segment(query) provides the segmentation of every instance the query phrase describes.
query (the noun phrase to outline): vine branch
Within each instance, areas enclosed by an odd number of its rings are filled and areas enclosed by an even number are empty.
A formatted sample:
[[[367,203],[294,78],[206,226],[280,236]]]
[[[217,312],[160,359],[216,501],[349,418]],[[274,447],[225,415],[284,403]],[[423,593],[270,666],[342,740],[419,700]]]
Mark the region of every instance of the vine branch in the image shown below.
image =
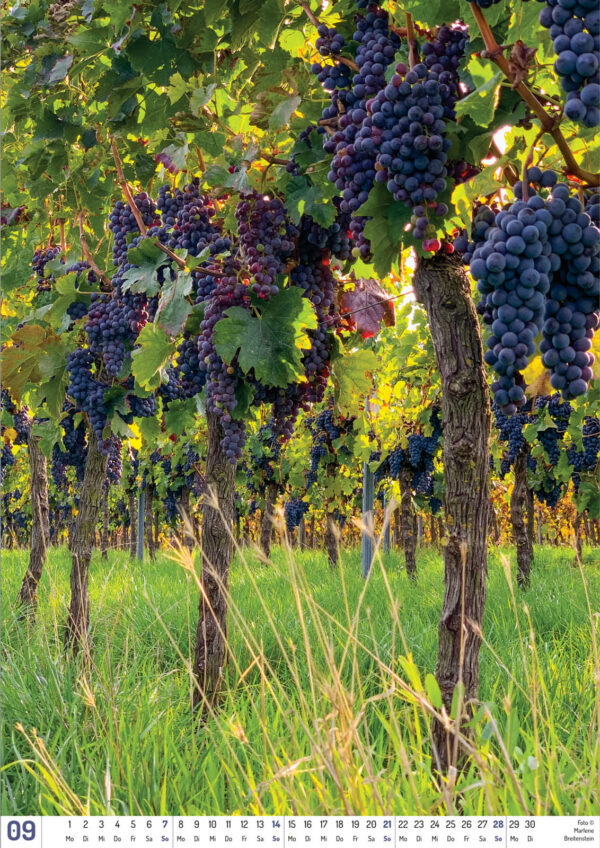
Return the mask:
[[[90,251],[85,238],[83,222],[84,220],[84,213],[82,210],[78,215],[79,238],[83,254],[90,267],[98,277],[105,285],[112,286],[110,278],[103,272],[99,268]]]
[[[110,136],[110,143],[117,174],[117,178],[133,214],[139,229],[141,235],[145,236],[147,232],[143,219],[135,201],[130,187],[128,184],[124,174],[120,157],[114,136]],[[157,239],[152,240],[159,249],[173,260],[182,271],[186,267],[185,260],[177,255],[169,248]]]
[[[470,6],[483,38],[485,45],[484,57],[491,59],[500,69],[535,115],[539,118],[543,131],[550,134],[559,148],[564,159],[567,171],[590,185],[600,186],[600,175],[585,170],[578,164],[570,149],[567,141],[555,121],[546,111],[543,105],[523,81],[515,84],[507,61],[503,54],[503,49],[497,42],[492,32],[481,8],[475,3],[471,3]]]
[[[308,2],[300,2],[300,6],[304,11],[307,15],[314,27],[317,28],[321,25],[319,21],[310,8]]]
[[[419,58],[417,48],[417,44],[415,34],[413,18],[411,13],[405,12],[406,20],[406,27],[407,39],[409,47],[409,65],[412,70],[419,61]]]

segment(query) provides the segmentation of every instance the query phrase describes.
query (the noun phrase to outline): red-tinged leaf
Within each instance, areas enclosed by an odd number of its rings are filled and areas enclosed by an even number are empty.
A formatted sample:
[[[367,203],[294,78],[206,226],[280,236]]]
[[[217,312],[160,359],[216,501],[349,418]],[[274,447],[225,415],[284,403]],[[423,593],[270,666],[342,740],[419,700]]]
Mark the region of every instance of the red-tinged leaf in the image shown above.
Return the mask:
[[[377,281],[371,278],[357,280],[354,290],[347,291],[343,295],[341,301],[342,312],[351,314],[357,329],[363,339],[375,336],[380,330],[382,325],[395,326],[395,314],[393,304],[390,300],[388,295],[382,288]]]

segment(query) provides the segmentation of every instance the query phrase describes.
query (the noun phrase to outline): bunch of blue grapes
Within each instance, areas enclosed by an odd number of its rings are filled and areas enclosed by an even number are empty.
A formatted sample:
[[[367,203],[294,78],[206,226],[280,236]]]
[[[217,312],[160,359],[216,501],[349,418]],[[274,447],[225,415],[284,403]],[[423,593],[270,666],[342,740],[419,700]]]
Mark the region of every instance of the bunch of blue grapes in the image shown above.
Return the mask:
[[[240,253],[250,273],[250,288],[260,299],[268,299],[279,292],[276,282],[277,276],[284,272],[286,264],[294,249],[298,231],[288,218],[284,205],[279,198],[261,195],[256,192],[242,195],[235,212]]]
[[[335,115],[339,115],[337,132],[324,139],[324,151],[334,154],[329,178],[342,193],[341,211],[354,213],[367,199],[375,179],[376,142],[371,136],[368,126],[362,127],[367,117],[367,102],[386,86],[385,73],[400,46],[400,38],[390,29],[388,14],[380,9],[374,9],[358,19],[353,39],[358,45],[355,61],[360,71],[353,77],[351,89],[337,93],[343,110],[333,104]]]
[[[105,448],[107,455],[106,480],[109,483],[114,485],[118,484],[121,478],[122,470],[122,443],[121,439],[113,435],[105,442]]]
[[[596,301],[600,287],[597,275],[600,268],[600,232],[567,185],[557,183],[557,175],[552,171],[543,172],[536,167],[528,170],[528,200],[522,200],[523,187],[520,182],[515,185],[517,201],[496,214],[494,225],[488,228],[484,242],[476,247],[470,265],[472,275],[478,282],[484,313],[491,313],[492,325],[485,360],[499,375],[492,387],[496,402],[508,416],[525,403],[524,384],[521,374],[536,348],[534,339],[542,328],[544,336],[540,346],[544,364],[551,372],[551,384],[568,399],[585,393],[592,374],[591,339],[600,319]],[[548,191],[546,198],[541,195],[535,188]]]
[[[244,376],[238,366],[225,363],[217,353],[214,346],[214,327],[224,317],[227,310],[232,306],[249,307],[249,289],[238,279],[236,263],[231,259],[224,262],[216,289],[207,301],[198,339],[198,349],[200,365],[206,376],[206,398],[207,410],[219,418],[224,434],[221,444],[228,460],[234,465],[240,457],[245,440],[245,430],[243,422],[233,418],[232,414],[237,406],[236,391],[238,380],[242,380]]]
[[[454,240],[453,245],[456,252],[460,253],[463,263],[467,266],[469,265],[476,247],[485,241],[488,229],[494,225],[496,215],[499,211],[498,207],[485,204],[476,203],[473,208],[472,217],[471,237],[470,241],[466,230],[462,230]]]
[[[176,521],[179,515],[178,503],[173,489],[169,487],[162,502],[168,524],[172,526]]]
[[[577,493],[580,486],[582,473],[596,476],[600,454],[600,418],[591,416],[585,416],[582,431],[582,437],[583,451],[573,445],[567,451],[568,462],[573,468],[572,478],[574,489]]]
[[[261,426],[250,446],[250,463],[246,468],[247,483],[249,490],[264,496],[266,483],[279,480],[278,464],[281,456],[281,440],[278,433],[275,420],[271,418],[266,424]]]
[[[66,413],[60,422],[63,432],[63,440],[64,452],[57,443],[53,446],[51,471],[55,483],[59,489],[66,480],[66,469],[71,466],[75,471],[76,478],[79,483],[83,480],[87,455],[87,442],[86,429],[82,421],[77,426],[75,421],[76,409],[66,400],[62,411]]]
[[[15,409],[13,416],[13,427],[16,432],[15,444],[20,445],[27,444],[31,425],[31,419],[28,407],[25,406],[20,409]]]
[[[483,9],[489,8],[496,3],[500,2],[500,0],[468,0]]]
[[[200,194],[197,187],[197,183],[193,182],[182,191],[182,203],[176,214],[176,220],[168,243],[170,247],[185,249],[193,256],[197,256],[208,247],[210,256],[228,251],[232,245],[231,239],[223,234],[220,228],[215,226],[212,221],[216,211],[210,199]]]
[[[182,399],[186,397],[184,390],[174,366],[170,365],[165,369],[165,374],[166,380],[163,381],[157,390],[157,396],[161,397],[165,407],[168,407],[174,401]],[[191,396],[196,393],[195,390]]]
[[[347,89],[351,84],[351,77],[352,73],[349,67],[339,61],[331,65],[313,63],[311,70],[317,77],[318,81],[322,84],[324,89],[329,92],[340,89]]]
[[[1,471],[0,476],[3,483],[5,473],[8,468],[14,466],[16,461],[10,443],[5,441],[2,446],[2,451],[0,463],[0,467]]]
[[[112,377],[116,377],[122,368],[126,355],[133,347],[141,330],[148,320],[145,294],[134,294],[130,291],[123,292],[118,284],[111,293],[93,293],[85,325],[90,350],[102,357],[107,374]]]
[[[440,84],[447,85],[451,91],[450,100],[456,102],[460,96],[458,71],[462,59],[467,51],[469,43],[469,36],[468,29],[462,22],[449,25],[443,24],[438,30],[434,40],[425,42],[422,47],[422,62],[429,70],[438,74]]]
[[[155,395],[150,395],[146,397],[140,397],[130,392],[126,397],[131,414],[135,418],[145,418],[152,417],[156,412],[156,399]]]
[[[492,403],[492,409],[500,441],[506,443],[507,447],[501,460],[500,473],[501,479],[505,476],[523,451],[528,451],[529,446],[523,434],[523,428],[529,421],[529,414],[525,410],[509,416],[505,415],[502,409],[497,403]]]
[[[335,456],[338,450],[334,444],[335,441],[352,433],[354,424],[354,418],[350,417],[334,421],[332,406],[329,406],[322,410],[313,418],[306,418],[306,425],[312,437],[312,442],[310,454],[310,467],[307,477],[306,485],[308,489],[317,479],[318,469],[322,459],[328,457],[328,463]]]
[[[308,510],[309,504],[298,497],[292,497],[284,503],[284,514],[288,533],[292,533],[300,524],[302,519]]]
[[[414,215],[413,237],[421,240],[435,234],[435,226],[428,221],[430,212],[443,217],[447,212],[447,206],[435,200],[447,187],[447,153],[451,144],[446,135],[446,121],[453,118],[456,93],[453,87],[440,81],[440,77],[450,73],[444,70],[440,75],[420,63],[410,70],[400,62],[388,85],[378,93],[371,105],[371,138],[379,151],[376,159],[377,181],[385,184],[395,200],[411,207]]]
[[[129,204],[119,199],[109,216],[109,228],[113,234],[113,262],[116,267],[126,262],[128,246],[126,237],[130,234],[139,232],[138,225]],[[146,192],[140,192],[133,198],[136,206],[146,227],[158,226],[160,220],[156,214],[156,205]]]
[[[600,73],[599,62],[600,40],[600,13],[596,0],[538,0],[546,4],[540,14],[540,23],[550,31],[556,57],[554,67],[566,96],[564,111],[566,117],[587,127],[592,128],[600,125]]]
[[[41,293],[46,291],[50,291],[52,282],[54,281],[54,275],[46,275],[46,265],[52,260],[56,259],[61,254],[61,249],[55,245],[50,247],[42,248],[35,251],[32,261],[32,267],[37,279],[37,292]]]
[[[337,32],[336,28],[329,28],[324,25],[319,25],[317,31],[319,36],[315,44],[318,51],[324,57],[332,55],[337,56],[342,52],[345,44],[345,40],[342,34]]]
[[[67,393],[75,402],[78,408],[87,415],[99,443],[103,441],[103,431],[107,422],[108,409],[104,401],[106,386],[95,377],[93,371],[96,364],[93,354],[88,349],[79,349],[67,355],[67,369],[70,380],[67,389]]]
[[[398,447],[391,451],[375,472],[376,483],[388,475],[393,479],[398,479],[402,471],[407,470],[412,474],[411,487],[415,493],[433,497],[433,484],[434,458],[439,448],[440,439],[443,431],[439,408],[434,406],[431,411],[429,423],[432,427],[432,432],[430,436],[425,436],[417,432],[411,433],[408,437],[406,448]]]

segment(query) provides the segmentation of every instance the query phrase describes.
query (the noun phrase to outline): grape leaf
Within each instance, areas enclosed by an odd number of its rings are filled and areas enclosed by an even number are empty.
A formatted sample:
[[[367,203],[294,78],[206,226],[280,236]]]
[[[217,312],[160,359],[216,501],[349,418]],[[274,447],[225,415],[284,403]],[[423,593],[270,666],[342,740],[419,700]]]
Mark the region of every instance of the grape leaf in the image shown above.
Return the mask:
[[[356,350],[332,360],[332,375],[335,401],[342,415],[356,415],[360,413],[365,395],[371,390],[372,384],[371,374],[377,370],[378,362],[375,354],[372,350]]]
[[[504,77],[502,71],[498,71],[489,79],[482,83],[479,87],[457,102],[455,109],[457,118],[467,115],[479,126],[487,127],[491,124],[499,98],[501,84]]]
[[[128,252],[128,262],[136,266],[127,270],[123,275],[123,282],[122,287],[124,291],[130,289],[135,293],[143,292],[152,298],[160,289],[157,274],[158,269],[167,261],[165,254],[155,245],[151,239],[143,239],[139,245]]]
[[[233,307],[227,310],[226,317],[217,323],[214,330],[215,348],[225,362],[231,363],[237,353],[239,365],[247,375],[252,369],[257,379],[268,385],[283,387],[302,377],[301,351],[311,346],[306,330],[316,328],[317,324],[313,308],[298,287],[291,287],[281,291],[262,306],[259,314],[253,314],[240,307]]]
[[[357,329],[363,339],[377,335],[381,328],[382,323],[388,326],[395,326],[395,320],[394,307],[387,294],[382,288],[377,281],[371,278],[357,280],[354,290],[344,292],[341,299],[342,311],[351,313]]]
[[[140,333],[137,340],[138,348],[132,352],[132,372],[137,382],[142,389],[155,390],[161,385],[162,373],[175,349],[175,345],[171,343],[164,330],[151,324],[146,324]]]

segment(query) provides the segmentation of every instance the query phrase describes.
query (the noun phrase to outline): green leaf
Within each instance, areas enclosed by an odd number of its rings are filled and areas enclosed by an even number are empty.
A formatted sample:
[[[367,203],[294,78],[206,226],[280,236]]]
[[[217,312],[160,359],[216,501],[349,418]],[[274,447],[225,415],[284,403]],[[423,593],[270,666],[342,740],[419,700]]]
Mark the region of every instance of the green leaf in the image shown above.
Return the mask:
[[[123,291],[130,289],[135,293],[145,292],[150,297],[158,293],[160,289],[157,272],[159,268],[169,261],[161,249],[150,239],[145,239],[140,242],[139,246],[130,250],[128,254],[128,262],[136,266],[126,271],[123,275]]]
[[[456,103],[455,110],[458,119],[463,116],[469,116],[476,124],[487,128],[491,123],[498,103],[501,84],[504,77],[502,71],[498,71],[489,79],[483,83],[476,89]]]
[[[226,4],[221,0],[205,0],[203,9],[205,20],[207,25],[210,25],[216,21],[221,15],[224,10],[226,10]]]
[[[137,340],[138,347],[132,352],[132,372],[139,386],[150,391],[157,389],[160,385],[162,378],[162,374],[175,349],[175,345],[169,340],[164,330],[151,324],[146,324],[140,333]]]
[[[191,311],[192,307],[187,297],[192,290],[192,278],[191,274],[178,271],[173,282],[169,279],[163,286],[156,316],[159,325],[169,334],[175,336],[182,330]]]
[[[370,349],[354,350],[347,354],[332,358],[332,377],[334,388],[334,397],[340,412],[344,415],[358,415],[364,404],[364,398],[370,391],[372,387],[372,374],[377,371],[378,363],[376,354]]]
[[[278,103],[273,110],[269,118],[269,129],[280,129],[289,124],[292,114],[299,106],[302,101],[302,97],[294,95]]]
[[[197,412],[197,407],[194,398],[183,400],[176,400],[170,403],[164,414],[164,418],[165,426],[168,432],[180,436],[188,431],[192,431],[196,424]]]
[[[239,365],[246,374],[253,370],[257,379],[268,385],[283,387],[302,377],[301,351],[311,346],[306,330],[316,328],[317,324],[313,308],[297,286],[282,290],[261,307],[261,312],[254,314],[240,307],[233,307],[226,311],[227,317],[217,323],[214,330],[215,348],[225,362],[231,363],[237,352]]]
[[[56,62],[53,66],[48,78],[48,84],[54,84],[63,80],[66,76],[73,62],[73,54],[68,54]]]
[[[211,84],[205,87],[199,87],[194,89],[190,97],[190,109],[194,115],[199,116],[204,106],[206,106],[211,99],[217,87],[217,84]]]
[[[441,691],[438,682],[432,673],[427,673],[425,680],[425,688],[430,701],[437,710],[441,710],[443,704]]]

